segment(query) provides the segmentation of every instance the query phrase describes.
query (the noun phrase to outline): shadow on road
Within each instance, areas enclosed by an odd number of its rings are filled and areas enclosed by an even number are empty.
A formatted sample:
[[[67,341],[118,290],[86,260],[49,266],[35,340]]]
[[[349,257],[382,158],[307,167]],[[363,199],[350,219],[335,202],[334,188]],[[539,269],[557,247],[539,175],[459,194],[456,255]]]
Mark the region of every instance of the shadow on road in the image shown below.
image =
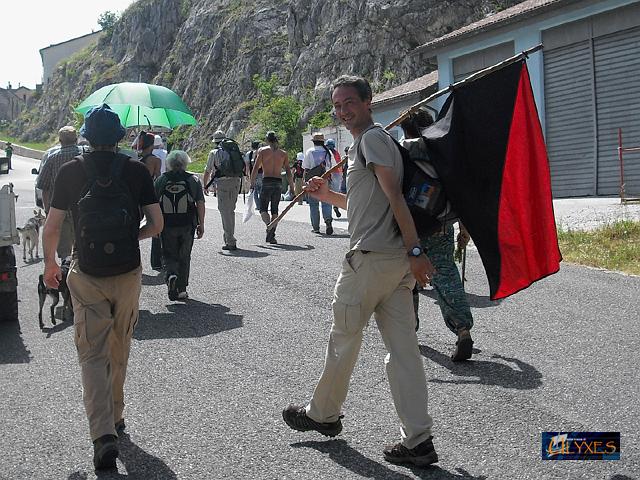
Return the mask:
[[[157,313],[153,314],[147,310],[140,310],[139,319],[132,338],[138,340],[146,340],[166,338],[191,338],[202,337],[241,327],[243,316],[227,313],[231,309],[219,304],[208,304],[194,300],[189,300],[185,303],[167,305],[168,312]]]
[[[122,474],[114,469],[105,471],[96,472],[96,478],[102,480],[107,480],[126,479],[133,480],[164,479],[169,480],[178,478],[177,476],[163,460],[146,452],[133,442],[128,434],[124,433],[119,436],[119,459],[125,467],[126,474]],[[87,480],[88,476],[86,472],[75,472],[68,476],[68,480]]]
[[[269,254],[265,252],[260,252],[252,250],[238,249],[239,250],[229,252],[227,251],[222,251],[218,252],[219,255],[227,257],[233,257],[254,258],[263,258],[269,256]]]
[[[155,275],[142,274],[142,282],[141,280],[142,285],[151,286],[156,286],[165,284],[165,276],[164,272],[159,272]]]
[[[298,251],[306,251],[313,250],[316,248],[313,246],[308,244],[304,246],[295,245],[281,244],[271,244],[267,245],[257,245],[258,248],[269,250],[275,250]]]
[[[451,380],[431,379],[432,383],[473,384],[492,385],[523,390],[539,388],[542,384],[542,374],[534,367],[517,359],[494,354],[491,358],[501,360],[513,364],[513,367],[502,362],[496,362],[477,360],[466,362],[453,362],[449,356],[441,353],[436,350],[425,345],[420,345],[421,354],[449,370],[453,375],[466,378]]]
[[[17,268],[23,268],[38,264],[42,262],[43,260],[43,258],[42,257],[38,257],[31,260],[32,259],[23,260],[23,265],[22,265]]]
[[[73,319],[68,320],[58,320],[55,326],[45,327],[42,330],[42,332],[47,334],[45,338],[50,338],[51,336],[64,330],[69,327],[73,326]]]
[[[18,322],[0,322],[0,364],[14,364],[29,363],[31,359],[31,353],[26,347],[23,341],[21,334],[20,326]]]
[[[488,308],[497,307],[503,300],[492,300],[487,296],[476,295],[471,293],[467,293],[467,299],[471,308]],[[438,303],[439,299],[434,288],[422,290],[420,293],[434,300],[434,303]]]
[[[462,468],[455,468],[456,474],[443,469],[436,465],[433,465],[426,469],[415,467],[410,467],[410,469],[414,475],[423,480],[485,480],[489,477],[483,475],[477,476],[472,475]]]
[[[395,471],[382,464],[363,455],[352,447],[343,439],[338,440],[318,441],[307,441],[290,444],[295,448],[311,448],[328,455],[331,460],[358,475],[365,478],[381,479],[409,479],[413,477]]]

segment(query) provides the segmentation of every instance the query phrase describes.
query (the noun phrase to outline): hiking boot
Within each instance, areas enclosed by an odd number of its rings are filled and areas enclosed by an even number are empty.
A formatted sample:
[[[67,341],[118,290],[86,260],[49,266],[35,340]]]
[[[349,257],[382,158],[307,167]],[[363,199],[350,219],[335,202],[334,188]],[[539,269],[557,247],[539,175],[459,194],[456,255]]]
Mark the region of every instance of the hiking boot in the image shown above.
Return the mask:
[[[316,431],[328,437],[334,437],[342,431],[341,415],[338,421],[326,423],[320,423],[313,420],[307,416],[305,406],[291,405],[284,409],[282,414],[284,420],[289,427],[295,430],[303,432],[308,431]]]
[[[173,274],[168,277],[167,281],[168,289],[168,296],[171,301],[173,301],[177,300],[177,295],[178,293],[176,288],[177,276],[178,275]]]
[[[179,300],[187,300],[189,297],[187,292],[185,291],[183,291],[178,293],[177,298]]]
[[[121,418],[120,420],[116,422],[114,426],[117,433],[119,435],[124,432],[126,427],[125,423],[124,418]]]
[[[341,213],[339,208],[334,206],[333,209],[335,214],[337,218],[339,218],[341,217]]]
[[[326,225],[326,235],[332,235],[334,232],[332,225],[332,221],[331,220],[327,220],[325,221]]]
[[[116,468],[116,459],[118,455],[117,438],[115,435],[104,435],[93,442],[94,448],[94,453],[93,462],[96,470],[109,469]]]
[[[401,443],[386,447],[383,452],[386,461],[396,464],[403,464],[410,463],[420,467],[426,466],[438,462],[438,457],[433,445],[432,440],[433,437],[430,437],[412,449],[409,449]]]
[[[469,330],[465,328],[458,330],[458,339],[453,353],[451,358],[455,362],[467,360],[471,358],[472,354],[472,350],[473,342]]]
[[[272,236],[270,240],[269,241],[270,244],[276,244],[278,243],[275,237],[276,236]]]

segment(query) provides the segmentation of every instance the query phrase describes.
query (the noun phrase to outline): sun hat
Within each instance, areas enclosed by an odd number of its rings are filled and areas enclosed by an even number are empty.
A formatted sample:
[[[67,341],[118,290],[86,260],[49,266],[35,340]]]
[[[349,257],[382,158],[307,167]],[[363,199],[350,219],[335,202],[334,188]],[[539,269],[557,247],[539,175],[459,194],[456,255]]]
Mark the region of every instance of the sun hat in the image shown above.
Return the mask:
[[[324,134],[320,132],[315,132],[312,137],[312,141],[320,141],[324,142],[325,140]]]
[[[327,147],[331,148],[335,148],[336,145],[335,140],[330,138],[331,139],[327,139],[326,142],[325,141]]]
[[[159,148],[163,148],[164,145],[163,144],[162,137],[159,135],[155,135],[154,138],[154,147]]]
[[[115,145],[125,136],[126,130],[121,124],[119,117],[107,104],[103,104],[88,111],[85,116],[84,123],[81,128],[79,133],[89,141],[91,145],[105,145],[103,146]]]
[[[224,132],[220,130],[217,130],[214,134],[212,141],[215,143],[219,143],[220,142],[226,138],[226,136]]]
[[[299,161],[304,160],[304,153],[302,152],[298,152],[297,155],[296,159]]]

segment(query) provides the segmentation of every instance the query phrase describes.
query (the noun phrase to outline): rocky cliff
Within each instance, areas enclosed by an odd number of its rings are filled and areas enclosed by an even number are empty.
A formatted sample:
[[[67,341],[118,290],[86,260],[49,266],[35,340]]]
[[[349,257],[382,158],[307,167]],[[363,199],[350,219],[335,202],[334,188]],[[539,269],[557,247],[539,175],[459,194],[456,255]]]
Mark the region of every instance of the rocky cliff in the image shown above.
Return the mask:
[[[86,96],[101,86],[120,81],[141,81],[164,85],[181,94],[202,124],[191,133],[191,144],[198,143],[219,127],[234,135],[246,127],[249,113],[246,101],[257,96],[252,77],[257,74],[267,78],[274,74],[278,77],[282,93],[293,96],[304,104],[301,124],[318,111],[326,108],[330,81],[344,72],[366,76],[378,91],[399,84],[426,73],[434,68],[426,59],[406,56],[417,46],[495,11],[516,4],[518,0],[261,0],[139,0],[125,11],[116,24],[112,34],[105,34],[98,43],[61,64],[37,104],[14,125],[14,131],[29,139],[45,137],[65,123],[74,121],[73,107]]]

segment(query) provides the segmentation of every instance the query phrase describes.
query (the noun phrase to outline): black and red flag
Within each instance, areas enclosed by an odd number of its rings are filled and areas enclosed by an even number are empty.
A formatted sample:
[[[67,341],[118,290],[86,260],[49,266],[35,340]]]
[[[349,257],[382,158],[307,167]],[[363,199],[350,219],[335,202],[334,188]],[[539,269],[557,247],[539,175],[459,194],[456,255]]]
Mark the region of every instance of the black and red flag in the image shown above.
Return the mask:
[[[430,156],[443,184],[451,204],[470,234],[479,252],[489,280],[491,300],[504,298],[527,287],[536,281],[558,271],[561,255],[559,250],[553,209],[549,168],[545,145],[525,61],[521,60],[501,68],[476,80],[454,87],[434,124],[422,133],[426,137]]]

